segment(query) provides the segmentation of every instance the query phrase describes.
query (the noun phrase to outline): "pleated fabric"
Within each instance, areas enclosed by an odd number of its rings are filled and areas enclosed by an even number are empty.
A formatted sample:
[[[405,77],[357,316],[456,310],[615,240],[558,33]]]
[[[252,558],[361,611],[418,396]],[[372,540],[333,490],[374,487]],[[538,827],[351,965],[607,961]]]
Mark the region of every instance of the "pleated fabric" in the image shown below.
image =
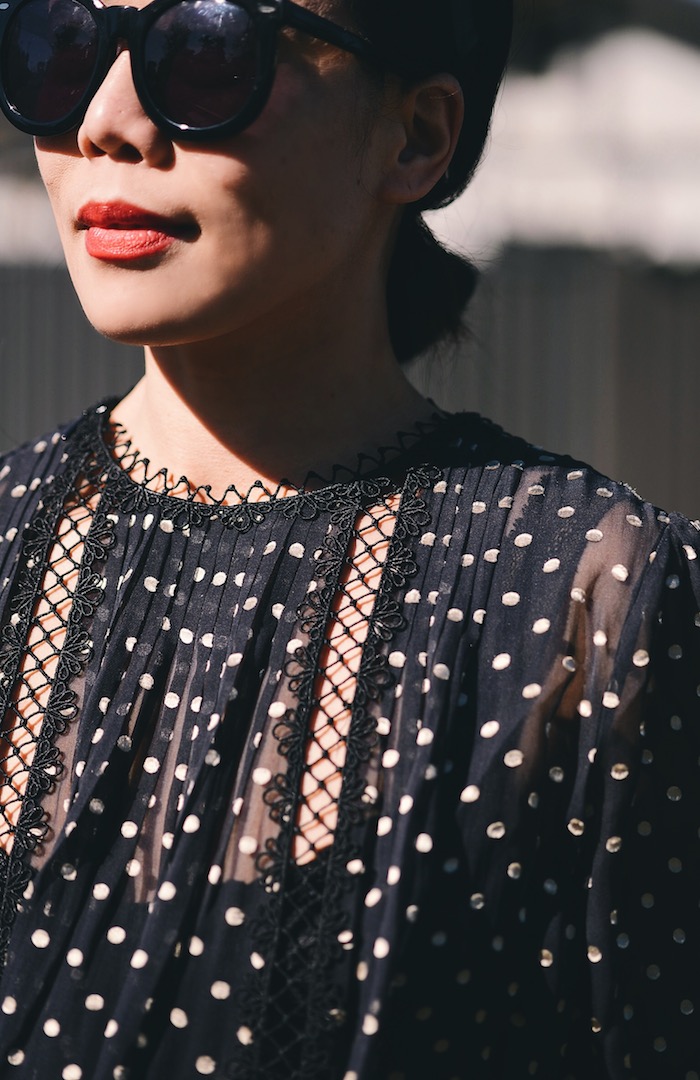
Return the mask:
[[[657,510],[580,463],[533,448],[473,414],[436,417],[327,483],[300,489],[229,491],[221,500],[155,470],[108,424],[109,402],[57,434],[7,455],[0,463],[0,695],[3,784],[0,796],[0,940],[5,958],[0,993],[0,1076],[42,1080],[191,1080],[199,1075],[246,1080],[527,1080],[697,1080],[700,1075],[700,612],[699,525]]]

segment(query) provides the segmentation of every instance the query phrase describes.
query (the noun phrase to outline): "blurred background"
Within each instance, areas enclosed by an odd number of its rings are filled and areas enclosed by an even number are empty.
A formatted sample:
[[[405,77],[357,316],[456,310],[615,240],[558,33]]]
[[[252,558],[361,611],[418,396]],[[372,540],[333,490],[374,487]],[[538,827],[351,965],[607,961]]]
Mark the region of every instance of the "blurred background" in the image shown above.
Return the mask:
[[[469,191],[449,209],[428,216],[431,226],[448,245],[468,254],[482,269],[482,282],[468,314],[468,335],[463,344],[415,362],[410,376],[442,406],[477,410],[549,449],[567,451],[631,485],[657,504],[700,518],[700,28],[700,0],[519,0],[512,68],[503,88],[486,158]],[[2,121],[0,134],[0,450],[66,421],[96,399],[124,392],[140,375],[141,352],[108,342],[90,329],[71,290],[47,202],[35,173],[31,140]]]

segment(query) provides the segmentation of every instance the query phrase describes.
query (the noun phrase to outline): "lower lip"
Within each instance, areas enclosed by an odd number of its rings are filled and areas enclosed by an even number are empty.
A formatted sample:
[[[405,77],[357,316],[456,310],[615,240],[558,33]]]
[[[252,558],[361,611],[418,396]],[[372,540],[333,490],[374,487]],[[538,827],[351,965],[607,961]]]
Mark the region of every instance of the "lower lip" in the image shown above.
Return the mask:
[[[91,226],[86,231],[86,252],[94,258],[107,261],[126,263],[139,260],[165,252],[176,241],[173,235],[151,229],[120,229]]]

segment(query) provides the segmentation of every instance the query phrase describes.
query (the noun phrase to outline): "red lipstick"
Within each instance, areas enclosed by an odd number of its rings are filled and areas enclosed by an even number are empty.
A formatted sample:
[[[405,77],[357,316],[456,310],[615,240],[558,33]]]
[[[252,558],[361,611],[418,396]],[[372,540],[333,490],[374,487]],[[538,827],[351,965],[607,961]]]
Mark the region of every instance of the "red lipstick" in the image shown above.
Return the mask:
[[[125,263],[164,253],[184,232],[183,223],[123,202],[97,203],[92,201],[81,208],[77,216],[78,227],[86,231],[86,250],[89,255],[100,260]]]

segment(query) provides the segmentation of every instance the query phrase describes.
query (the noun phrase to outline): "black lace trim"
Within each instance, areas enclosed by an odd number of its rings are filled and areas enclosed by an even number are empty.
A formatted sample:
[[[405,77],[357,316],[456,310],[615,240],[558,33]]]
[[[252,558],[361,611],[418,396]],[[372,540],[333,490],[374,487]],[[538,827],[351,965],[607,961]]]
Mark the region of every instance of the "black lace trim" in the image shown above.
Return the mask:
[[[333,465],[330,480],[311,472],[300,487],[284,480],[272,491],[258,479],[245,494],[231,484],[220,498],[213,496],[210,485],[194,486],[183,476],[176,481],[169,477],[167,468],[151,469],[150,460],[139,453],[122,429],[109,425],[109,411],[117,402],[112,398],[84,416],[88,430],[96,432],[97,451],[103,465],[104,474],[117,496],[119,508],[126,512],[138,513],[158,506],[176,526],[183,528],[200,526],[208,520],[219,519],[224,526],[244,532],[263,522],[269,513],[274,512],[309,520],[347,500],[349,486],[370,483],[382,487],[397,483],[384,473],[396,476],[405,460],[412,463],[424,444],[443,436],[458,419],[463,423],[464,417],[437,411],[429,421],[416,423],[413,430],[397,433],[395,444],[378,448],[375,454],[360,453],[354,466]],[[144,479],[136,479],[132,473],[137,468],[144,473]]]
[[[10,852],[0,851],[0,963],[4,964],[12,926],[32,874],[29,858],[46,836],[49,826],[41,798],[54,788],[64,769],[55,740],[77,716],[77,695],[69,685],[84,669],[91,655],[91,644],[85,625],[104,598],[101,577],[95,566],[104,560],[113,542],[113,524],[98,503],[84,541],[78,579],[72,596],[65,637],[36,744]],[[0,717],[5,716],[18,678],[44,576],[48,566],[50,548],[56,541],[58,524],[81,477],[96,490],[97,479],[93,454],[80,439],[70,468],[52,480],[36,515],[27,528],[22,549],[23,565],[17,576],[17,584],[8,606],[8,618],[0,636],[0,666],[3,676],[0,692]]]
[[[328,535],[318,563],[324,584],[311,593],[297,614],[308,637],[308,647],[299,649],[286,668],[298,703],[274,728],[279,753],[287,762],[286,772],[278,774],[266,795],[271,817],[281,830],[256,859],[268,900],[259,911],[254,933],[260,952],[273,958],[262,971],[250,973],[241,989],[240,1000],[251,1040],[241,1047],[227,1074],[243,1080],[330,1080],[335,1045],[347,1021],[345,998],[340,998],[332,980],[334,966],[347,956],[338,937],[344,926],[344,900],[354,883],[347,864],[359,854],[357,827],[367,819],[367,808],[363,800],[366,769],[379,740],[371,707],[393,688],[396,680],[388,664],[388,645],[406,623],[396,596],[419,570],[410,543],[431,520],[423,493],[444,475],[440,469],[428,466],[408,472],[368,629],[356,684],[333,842],[305,871],[306,927],[300,924],[300,909],[288,903],[289,877],[300,874],[291,854],[310,719],[314,703],[314,687],[320,667],[320,657],[344,565],[359,515],[391,493],[378,482],[369,493],[366,482],[349,490],[331,518],[337,528]],[[286,922],[313,938],[313,952],[299,982],[305,998],[296,1002],[296,1053],[285,1062],[278,1047],[279,1021],[271,995],[296,973],[285,969],[281,939]]]

